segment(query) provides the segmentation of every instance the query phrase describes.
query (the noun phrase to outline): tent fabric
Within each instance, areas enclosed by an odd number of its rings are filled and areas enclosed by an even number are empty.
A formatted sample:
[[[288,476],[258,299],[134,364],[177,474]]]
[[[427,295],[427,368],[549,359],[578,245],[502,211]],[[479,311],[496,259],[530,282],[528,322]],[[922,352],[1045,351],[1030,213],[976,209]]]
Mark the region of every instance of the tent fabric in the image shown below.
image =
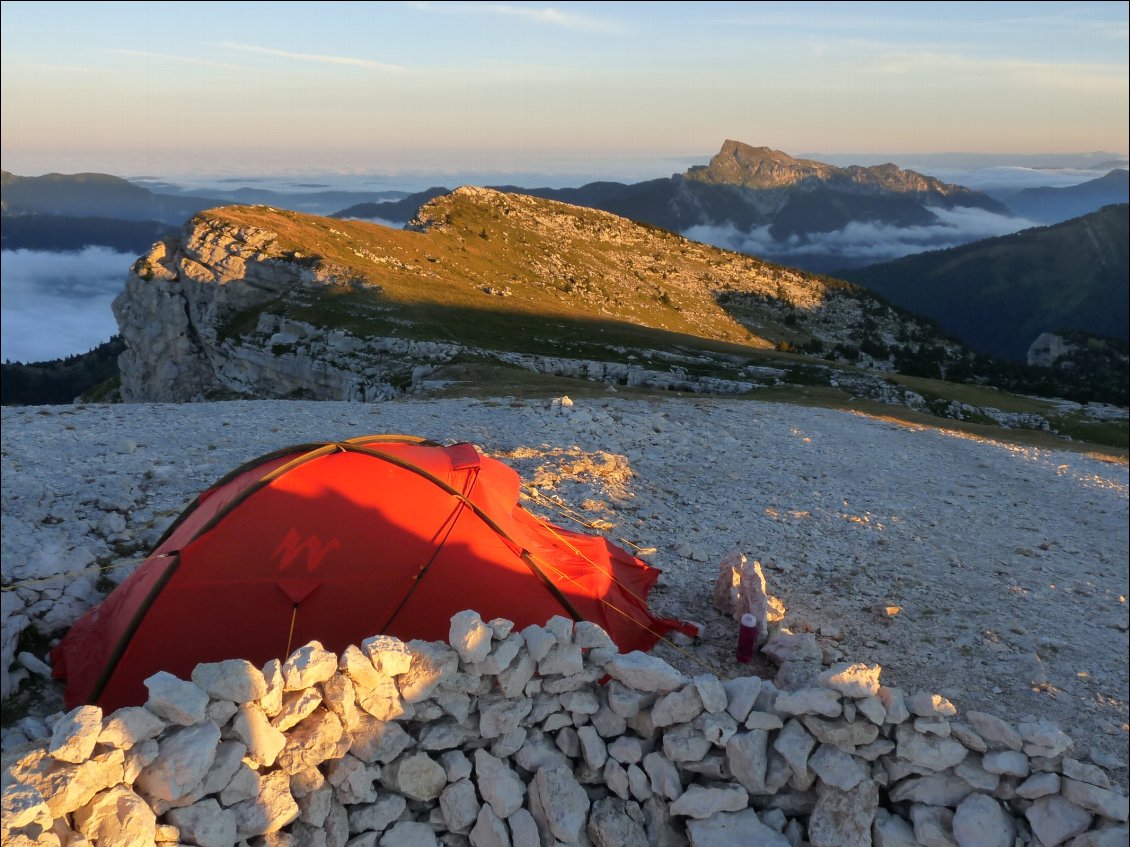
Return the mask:
[[[341,442],[298,445],[262,457],[237,469],[197,496],[135,572],[76,623],[52,653],[54,675],[66,681],[66,706],[95,702],[106,710],[145,702],[144,680],[161,669],[187,679],[196,664],[240,657],[260,665],[314,639],[336,652],[375,634],[430,640],[446,640],[452,614],[474,608],[486,620],[505,617],[520,627],[563,615],[600,624],[621,650],[648,649],[680,622],[652,616],[645,601],[660,572],[602,537],[580,534],[546,523],[518,504],[520,481],[513,469],[465,444],[443,446],[408,436],[370,436]]]

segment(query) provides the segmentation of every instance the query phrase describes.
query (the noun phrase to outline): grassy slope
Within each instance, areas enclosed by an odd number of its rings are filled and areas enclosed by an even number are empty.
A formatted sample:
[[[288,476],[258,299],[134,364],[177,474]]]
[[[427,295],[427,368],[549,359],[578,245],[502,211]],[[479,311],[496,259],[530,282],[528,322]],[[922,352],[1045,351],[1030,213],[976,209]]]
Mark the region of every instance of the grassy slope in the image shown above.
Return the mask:
[[[696,347],[740,356],[796,336],[795,330],[777,324],[768,311],[758,317],[759,335],[754,335],[715,302],[720,292],[784,293],[812,306],[822,301],[830,287],[848,286],[703,245],[658,229],[636,225],[599,211],[491,192],[487,202],[456,194],[437,199],[423,209],[434,223],[426,232],[394,230],[365,222],[327,219],[259,207],[225,207],[205,214],[238,226],[255,226],[278,233],[277,250],[315,256],[339,278],[363,281],[366,286],[340,285],[281,305],[292,317],[341,326],[361,335],[395,335],[530,352],[545,352],[551,347],[577,355],[617,347]],[[228,331],[239,332],[254,322],[252,314]]]

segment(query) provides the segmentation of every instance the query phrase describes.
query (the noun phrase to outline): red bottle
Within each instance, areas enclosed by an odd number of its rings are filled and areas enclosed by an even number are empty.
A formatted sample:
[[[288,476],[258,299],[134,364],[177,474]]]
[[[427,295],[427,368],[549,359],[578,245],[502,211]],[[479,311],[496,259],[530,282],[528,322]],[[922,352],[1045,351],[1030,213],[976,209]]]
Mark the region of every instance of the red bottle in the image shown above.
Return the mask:
[[[747,612],[741,617],[736,656],[738,662],[745,663],[750,663],[757,648],[758,632],[756,616]]]

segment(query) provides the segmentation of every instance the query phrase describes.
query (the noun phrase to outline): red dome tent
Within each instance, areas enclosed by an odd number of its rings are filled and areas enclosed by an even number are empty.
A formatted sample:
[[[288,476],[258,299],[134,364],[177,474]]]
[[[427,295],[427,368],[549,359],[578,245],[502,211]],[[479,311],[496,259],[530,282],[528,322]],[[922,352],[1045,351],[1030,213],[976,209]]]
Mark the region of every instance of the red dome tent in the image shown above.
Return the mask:
[[[679,622],[653,617],[644,600],[659,572],[603,538],[571,532],[544,522],[518,505],[519,480],[515,471],[464,443],[447,447],[400,435],[363,437],[343,442],[299,445],[271,453],[242,466],[199,495],[171,527],[144,563],[99,605],[82,617],[52,653],[54,675],[66,681],[66,706],[89,702],[111,709],[145,702],[143,680],[161,669],[187,679],[196,664],[241,657],[259,665],[315,638],[336,652],[377,633],[429,640],[446,640],[451,614],[473,608],[486,620],[502,616],[522,627],[560,614],[600,624],[622,650],[647,649]]]

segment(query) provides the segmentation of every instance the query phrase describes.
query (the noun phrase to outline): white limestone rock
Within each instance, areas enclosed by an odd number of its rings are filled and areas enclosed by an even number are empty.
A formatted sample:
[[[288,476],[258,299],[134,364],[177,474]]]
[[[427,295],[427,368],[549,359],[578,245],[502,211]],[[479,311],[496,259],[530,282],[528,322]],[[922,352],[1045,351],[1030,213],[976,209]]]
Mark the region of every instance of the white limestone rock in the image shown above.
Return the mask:
[[[809,734],[798,720],[790,719],[774,740],[772,746],[783,758],[791,770],[794,777],[799,780],[805,780],[808,776],[808,757],[816,745],[816,740]]]
[[[808,839],[814,847],[865,847],[871,842],[871,828],[878,806],[879,787],[873,780],[866,779],[847,792],[824,784],[818,785],[816,805],[811,814],[808,827]]]
[[[568,769],[560,767],[538,769],[535,776],[531,793],[535,792],[549,830],[555,838],[568,844],[577,843],[586,824],[590,803],[587,794]]]
[[[229,783],[239,768],[247,751],[246,745],[237,741],[222,741],[217,747],[213,763],[202,783],[202,790],[205,795],[220,793]]]
[[[778,665],[782,665],[787,662],[820,662],[822,658],[822,652],[813,633],[779,633],[769,638],[760,651]]]
[[[236,803],[231,808],[236,820],[236,834],[238,839],[275,832],[297,819],[300,810],[290,791],[288,775],[282,771],[275,771],[260,777],[258,794],[253,798]]]
[[[172,731],[159,741],[159,751],[157,756],[138,776],[135,785],[148,797],[174,804],[189,795],[201,785],[213,764],[220,739],[220,730],[211,723],[203,723]]]
[[[362,641],[361,648],[377,671],[387,676],[398,676],[405,673],[410,669],[413,659],[413,655],[406,644],[399,639],[386,635],[377,635]]]
[[[172,809],[166,815],[168,822],[177,827],[180,840],[203,847],[232,847],[236,842],[236,822],[234,813],[221,807],[215,799],[207,798],[189,806]]]
[[[900,781],[891,788],[890,797],[893,802],[907,802],[929,805],[955,807],[975,790],[967,781],[948,771],[923,776],[909,777]]]
[[[339,801],[348,805],[366,804],[375,802],[377,798],[376,780],[381,776],[381,769],[379,765],[364,762],[352,754],[347,754],[341,758],[332,760],[325,764],[325,776],[328,783],[336,790]]]
[[[768,763],[767,749],[768,743],[768,731],[755,730],[749,732],[739,733],[730,738],[726,743],[726,760],[733,776],[749,794],[766,794],[766,775]]]
[[[1017,730],[1005,721],[995,716],[977,711],[970,711],[965,714],[965,718],[972,724],[974,729],[985,742],[991,750],[1009,750],[1020,751],[1023,746],[1023,739]]]
[[[439,798],[439,805],[442,813],[444,824],[448,829],[454,832],[467,833],[474,825],[479,815],[481,806],[473,784],[468,778],[446,785]]]
[[[690,722],[703,712],[703,704],[696,686],[692,683],[658,698],[651,711],[651,721],[657,727],[661,727]]]
[[[589,725],[577,728],[577,736],[585,763],[590,767],[597,769],[601,768],[608,757],[608,749],[603,740],[595,728]]]
[[[722,813],[705,820],[689,820],[687,826],[687,834],[691,847],[774,847],[790,847],[790,842],[785,836],[762,823],[754,809],[745,809],[734,813]]]
[[[886,709],[885,724],[900,724],[909,719],[910,714],[905,704],[905,696],[901,689],[881,686],[877,696]]]
[[[495,814],[489,805],[482,805],[478,810],[474,825],[469,834],[469,840],[472,847],[511,847],[510,835],[505,823]]]
[[[957,843],[954,839],[952,829],[953,811],[947,808],[921,805],[911,806],[910,815],[913,823],[916,842],[923,847],[955,847]]]
[[[870,722],[841,720],[828,720],[811,715],[804,715],[801,720],[806,729],[821,743],[830,744],[850,753],[854,753],[856,748],[870,744],[878,738],[879,728]]]
[[[893,815],[885,809],[881,807],[877,809],[871,832],[873,847],[920,847],[914,835],[914,831],[909,823],[897,815]]]
[[[93,751],[102,730],[102,709],[96,706],[84,705],[70,711],[57,720],[54,726],[48,748],[49,755],[62,762],[79,763],[88,759]]]
[[[678,798],[670,806],[670,814],[698,819],[709,818],[721,812],[731,812],[743,810],[748,805],[749,795],[744,788],[734,785],[712,788],[708,788],[694,783]]]
[[[614,657],[604,668],[610,676],[627,686],[638,691],[664,693],[673,691],[688,683],[688,678],[661,659],[639,651],[633,651]]]
[[[1031,758],[1040,757],[1053,758],[1072,749],[1072,740],[1057,726],[1049,721],[1042,721],[1025,722],[1018,725],[1018,730],[1024,742],[1023,752]]]
[[[825,688],[803,688],[796,691],[783,691],[778,693],[774,705],[775,710],[782,715],[820,715],[833,718],[842,715],[842,708],[839,694],[835,691]]]
[[[38,789],[30,785],[14,782],[5,785],[2,797],[2,815],[0,815],[0,828],[3,829],[6,841],[9,832],[14,829],[19,829],[38,823],[43,830],[50,827],[54,818]]]
[[[263,665],[262,672],[267,689],[265,693],[259,700],[259,706],[268,717],[274,717],[281,707],[284,690],[284,683],[281,671],[282,663],[279,659],[271,659]]]
[[[839,663],[819,674],[815,680],[819,686],[835,690],[848,697],[861,699],[877,696],[880,686],[879,678],[882,668],[878,665],[869,665],[865,663]]]
[[[1064,776],[1077,781],[1091,784],[1101,788],[1110,788],[1111,784],[1108,775],[1102,768],[1092,764],[1083,762],[1074,758],[1068,757],[1061,762],[1061,771]]]
[[[118,785],[95,796],[88,805],[75,811],[73,817],[75,829],[88,840],[100,845],[113,845],[123,847],[146,847],[154,843],[156,820],[154,812],[144,800],[126,786]]]
[[[746,720],[763,686],[763,681],[757,677],[737,677],[726,680],[722,683],[727,700],[726,710],[735,720],[740,722]]]
[[[522,806],[525,794],[525,786],[517,773],[510,768],[504,760],[495,757],[480,748],[474,752],[475,775],[480,794],[485,802],[489,804],[499,818],[506,819]]]
[[[104,718],[97,741],[101,744],[127,750],[140,743],[155,738],[166,728],[166,723],[149,710],[141,707],[122,707]]]
[[[466,610],[451,616],[448,641],[463,661],[470,664],[484,661],[491,651],[493,630],[483,622],[479,614],[471,610]]]
[[[402,698],[409,704],[415,704],[431,696],[437,687],[458,673],[458,654],[447,646],[439,643],[433,643],[414,639],[406,645],[411,656],[411,663],[408,669],[397,677],[397,684]]]
[[[711,750],[712,744],[693,724],[680,724],[666,730],[663,735],[662,746],[663,753],[670,761],[683,763],[700,761]]]
[[[990,773],[1020,777],[1027,777],[1030,771],[1029,758],[1022,752],[1008,750],[987,752],[982,756],[981,763],[984,770]]]
[[[595,623],[581,620],[574,623],[573,629],[572,644],[587,650],[615,647],[614,643],[605,630]]]
[[[1116,822],[1125,823],[1128,818],[1128,797],[1122,794],[1064,776],[1061,783],[1061,789],[1063,798],[1089,811]]]
[[[533,704],[528,698],[512,699],[493,694],[480,698],[478,727],[480,735],[484,738],[496,738],[517,728],[522,721],[532,710]]]
[[[1130,841],[1130,829],[1125,825],[1119,825],[1089,831],[1071,840],[1070,847],[1125,847]]]
[[[580,647],[572,644],[555,644],[543,659],[538,662],[538,671],[540,675],[545,676],[557,675],[571,677],[581,674],[584,669],[584,661],[583,652]]]
[[[439,847],[439,843],[431,827],[423,823],[412,821],[400,821],[383,834],[378,843],[382,847]]]
[[[145,680],[144,684],[148,690],[148,698],[145,707],[167,722],[185,726],[191,726],[205,720],[208,697],[207,693],[194,683],[182,680],[169,673],[161,671]]]
[[[535,624],[532,624],[519,631],[533,660],[536,664],[546,657],[550,651],[558,642],[556,637],[544,628]]]
[[[587,824],[586,832],[594,847],[648,847],[648,838],[643,823],[629,813],[625,801],[615,798],[605,797],[594,802]]]
[[[912,715],[929,718],[936,717],[950,717],[957,713],[956,707],[950,701],[938,694],[920,691],[905,700],[906,706]]]
[[[432,801],[439,797],[447,781],[443,767],[425,753],[417,753],[398,760],[387,768],[382,775],[382,781],[386,780],[399,792],[412,800],[423,801]]]
[[[326,650],[320,642],[312,641],[294,651],[283,664],[281,670],[285,691],[298,691],[309,688],[330,678],[338,670],[338,657],[333,653]]]
[[[854,757],[829,744],[821,744],[808,760],[808,766],[824,784],[845,792],[850,791],[871,774]]]
[[[1055,773],[1043,772],[1033,774],[1016,788],[1016,793],[1018,797],[1032,800],[1054,794],[1059,794],[1061,789],[1060,775]]]
[[[1017,832],[1013,819],[996,800],[984,794],[974,793],[965,798],[957,807],[952,822],[953,833],[959,847],[1012,847]]]
[[[323,698],[318,686],[296,691],[288,691],[284,696],[281,709],[271,720],[271,724],[281,732],[286,732],[314,713],[317,708],[322,704]]]
[[[392,762],[414,743],[414,739],[396,721],[381,721],[366,714],[361,716],[358,725],[353,732],[349,752],[365,762],[386,764]]]
[[[1058,795],[1051,795],[1035,799],[1025,812],[1025,816],[1033,833],[1045,847],[1056,847],[1071,838],[1086,832],[1091,825],[1092,815],[1084,809]]]
[[[261,708],[252,702],[241,705],[232,723],[232,732],[247,748],[248,756],[257,764],[268,767],[274,764],[278,755],[286,747],[287,739],[283,733],[273,726]]]
[[[684,791],[678,769],[673,763],[657,752],[649,752],[643,758],[642,763],[649,780],[653,792],[669,800],[677,799]]]
[[[382,832],[403,815],[407,807],[407,800],[398,794],[383,794],[373,803],[360,805],[348,811],[348,828],[351,833],[359,833],[368,831]]]
[[[230,700],[238,704],[259,699],[267,693],[267,684],[261,670],[243,659],[233,659],[214,663],[200,663],[191,672],[191,680],[214,699]]]
[[[512,847],[540,847],[541,842],[536,822],[530,812],[523,808],[515,812],[507,821],[510,831]]]
[[[969,751],[961,744],[952,740],[919,734],[906,724],[900,724],[896,732],[897,746],[897,756],[911,763],[935,771],[942,771],[954,766],[965,758]]]

